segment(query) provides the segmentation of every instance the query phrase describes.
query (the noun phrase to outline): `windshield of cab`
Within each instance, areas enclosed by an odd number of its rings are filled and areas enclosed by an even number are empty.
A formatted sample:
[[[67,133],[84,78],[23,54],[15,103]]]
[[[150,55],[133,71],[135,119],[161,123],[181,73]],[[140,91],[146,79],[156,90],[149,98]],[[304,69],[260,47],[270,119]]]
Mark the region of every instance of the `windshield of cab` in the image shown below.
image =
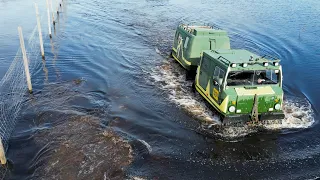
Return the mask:
[[[246,71],[233,71],[229,72],[227,79],[227,86],[231,86],[248,85],[254,85],[273,84],[277,84],[279,80],[279,70],[250,70]]]

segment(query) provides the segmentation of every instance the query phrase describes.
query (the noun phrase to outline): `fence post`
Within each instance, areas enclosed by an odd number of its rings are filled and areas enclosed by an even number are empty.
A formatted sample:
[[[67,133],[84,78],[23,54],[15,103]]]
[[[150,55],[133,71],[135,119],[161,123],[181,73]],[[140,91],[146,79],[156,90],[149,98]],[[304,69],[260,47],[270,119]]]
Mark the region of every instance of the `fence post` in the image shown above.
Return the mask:
[[[2,142],[2,138],[0,136],[0,161],[2,165],[6,164],[7,162],[7,160],[5,154],[5,150]]]
[[[52,38],[51,31],[50,15],[49,9],[49,5],[48,0],[46,0],[47,13],[48,19],[48,23],[49,33],[49,37]]]
[[[53,25],[55,25],[54,10],[53,12],[52,0],[50,0],[50,3],[52,15]]]
[[[27,57],[25,48],[23,35],[22,33],[22,29],[19,25],[18,29],[20,41],[20,44],[23,56],[23,59],[25,71],[27,83],[28,85],[29,93],[32,93],[32,87],[30,75],[29,71],[29,67]]]
[[[40,44],[41,54],[43,58],[44,56],[44,50],[43,43],[42,34],[40,20],[38,9],[38,7],[36,3],[35,2],[35,6],[36,14],[37,22],[39,37]]]
[[[59,16],[59,6],[57,6],[57,13]],[[58,4],[59,4],[59,3],[58,2]]]

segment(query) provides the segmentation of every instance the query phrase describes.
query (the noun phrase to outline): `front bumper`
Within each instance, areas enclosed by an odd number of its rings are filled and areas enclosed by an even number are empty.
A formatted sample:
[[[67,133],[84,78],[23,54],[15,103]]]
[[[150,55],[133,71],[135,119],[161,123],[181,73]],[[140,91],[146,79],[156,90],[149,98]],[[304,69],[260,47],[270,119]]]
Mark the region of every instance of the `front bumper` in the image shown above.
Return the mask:
[[[245,124],[252,121],[251,118],[252,117],[248,114],[235,114],[237,115],[233,115],[227,116],[229,115],[222,117],[222,123],[225,125],[229,125],[242,123]],[[283,112],[275,112],[271,113],[263,113],[259,114],[259,121],[270,121],[274,120],[275,122],[284,119],[285,116]]]

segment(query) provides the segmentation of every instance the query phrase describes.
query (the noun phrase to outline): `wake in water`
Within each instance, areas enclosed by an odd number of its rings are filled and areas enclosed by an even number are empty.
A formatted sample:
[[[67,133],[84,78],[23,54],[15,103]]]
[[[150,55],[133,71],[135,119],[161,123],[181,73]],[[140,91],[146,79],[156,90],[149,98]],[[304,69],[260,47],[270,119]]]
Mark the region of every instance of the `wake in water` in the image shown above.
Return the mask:
[[[154,68],[151,73],[151,76],[155,83],[162,89],[168,92],[168,98],[173,102],[179,106],[196,119],[201,121],[202,129],[209,130],[212,126],[221,124],[220,123],[218,114],[208,107],[203,99],[199,94],[192,91],[192,85],[193,81],[186,81],[186,71],[177,63],[171,59],[167,59],[160,65]],[[224,137],[241,137],[258,131],[258,127],[270,130],[288,129],[297,128],[308,128],[314,123],[313,112],[310,104],[307,100],[303,100],[294,98],[285,98],[283,108],[286,117],[283,119],[281,124],[271,124],[259,125],[254,127],[245,125],[241,127],[226,127],[216,132],[211,133]]]

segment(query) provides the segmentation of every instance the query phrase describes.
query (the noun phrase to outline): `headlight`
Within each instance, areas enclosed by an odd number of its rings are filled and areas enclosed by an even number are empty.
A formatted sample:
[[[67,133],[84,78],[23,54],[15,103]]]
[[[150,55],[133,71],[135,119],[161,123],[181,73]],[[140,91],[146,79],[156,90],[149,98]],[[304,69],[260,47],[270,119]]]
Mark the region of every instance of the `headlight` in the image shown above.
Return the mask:
[[[249,65],[247,63],[243,63],[242,65],[243,67],[247,67]]]
[[[268,66],[268,62],[265,62],[264,61],[263,66],[267,67],[265,66]]]
[[[237,66],[235,65],[237,64],[233,63],[232,62],[231,67],[235,68]]]
[[[277,110],[280,110],[281,109],[281,105],[280,104],[276,104],[274,108]]]
[[[230,106],[228,110],[230,110],[228,111],[232,113],[235,112],[235,107],[234,106]]]

